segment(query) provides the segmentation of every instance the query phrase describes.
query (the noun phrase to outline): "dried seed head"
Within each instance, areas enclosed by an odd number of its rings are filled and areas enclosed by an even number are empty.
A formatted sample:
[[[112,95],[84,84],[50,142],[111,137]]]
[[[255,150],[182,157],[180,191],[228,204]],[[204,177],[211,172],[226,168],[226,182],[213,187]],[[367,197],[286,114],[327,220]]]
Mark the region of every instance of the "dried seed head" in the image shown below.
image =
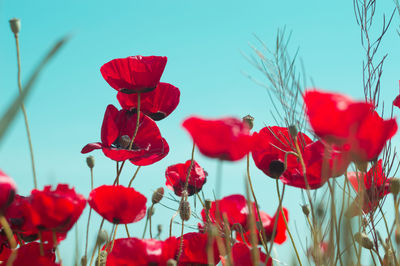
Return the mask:
[[[254,119],[255,118],[250,115],[246,115],[246,116],[242,118],[243,122],[247,124],[250,130],[251,128],[252,130],[254,123],[253,125]]]
[[[120,137],[119,140],[119,144],[121,148],[126,149],[129,147],[131,140],[131,139],[128,135],[124,135]]]
[[[397,195],[400,191],[400,179],[398,178],[391,178],[390,181],[390,192],[395,195]]]
[[[81,259],[81,266],[86,266],[87,264],[87,256],[84,255]]]
[[[147,213],[148,216],[153,216],[155,212],[155,210],[154,206],[152,206],[148,208]]]
[[[354,239],[363,247],[367,249],[371,249],[373,248],[373,244],[372,240],[368,238],[368,236],[364,233],[357,232],[354,236]]]
[[[191,210],[189,202],[184,200],[180,202],[179,210],[180,216],[183,221],[188,221],[190,218],[191,214]]]
[[[21,24],[20,19],[16,18],[13,18],[9,20],[10,25],[11,29],[11,30],[14,34],[18,34],[19,33],[21,28]]]
[[[298,133],[297,127],[294,125],[290,125],[288,128],[289,133],[293,140],[297,137]]]
[[[206,210],[210,210],[211,209],[212,201],[208,199],[206,199],[205,202],[205,206]]]
[[[86,158],[86,162],[89,168],[92,169],[94,168],[95,164],[95,160],[93,156],[89,156]]]
[[[269,167],[269,171],[271,175],[271,177],[275,179],[279,179],[281,175],[282,175],[285,170],[285,166],[283,162],[279,160],[273,160],[272,162],[271,160]]]
[[[310,209],[309,205],[306,204],[301,206],[302,208],[303,213],[308,217],[310,213]]]
[[[160,235],[162,231],[162,225],[160,224],[158,224],[157,227],[158,234]]]
[[[174,259],[170,259],[168,260],[166,265],[169,266],[176,266],[177,264],[177,263]]]
[[[106,266],[107,256],[107,251],[103,250],[101,250],[97,258],[96,259],[96,264],[94,265],[99,266]]]
[[[164,193],[164,189],[163,187],[159,187],[156,191],[155,190],[152,196],[152,203],[154,204],[158,203],[162,200]]]
[[[104,243],[108,240],[108,236],[107,231],[105,231],[104,229],[100,231],[97,237],[97,244],[100,245]]]

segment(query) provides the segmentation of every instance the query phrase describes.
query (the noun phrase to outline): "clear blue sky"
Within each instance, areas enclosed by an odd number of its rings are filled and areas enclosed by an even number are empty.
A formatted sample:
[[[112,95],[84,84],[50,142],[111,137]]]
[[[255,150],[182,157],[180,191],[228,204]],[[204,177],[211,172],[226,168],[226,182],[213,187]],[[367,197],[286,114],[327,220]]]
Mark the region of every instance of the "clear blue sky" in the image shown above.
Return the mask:
[[[345,0],[333,1],[295,1],[291,0],[277,1],[256,0],[252,1],[189,1],[185,0],[123,1],[57,1],[1,0],[0,8],[0,113],[17,94],[15,45],[7,20],[14,17],[20,18],[22,25],[20,36],[22,60],[23,81],[46,51],[57,39],[67,34],[72,34],[72,38],[46,69],[26,104],[31,128],[40,186],[65,182],[74,185],[77,191],[87,196],[90,184],[89,171],[80,150],[87,143],[100,140],[100,130],[105,108],[110,103],[117,105],[116,93],[102,78],[99,70],[102,64],[114,58],[136,55],[163,55],[169,58],[162,80],[176,85],[181,91],[181,103],[172,115],[158,124],[171,149],[169,155],[157,164],[142,169],[134,183],[135,188],[150,198],[153,190],[165,183],[164,173],[167,166],[190,159],[191,140],[181,127],[182,120],[193,114],[209,117],[219,117],[229,115],[240,117],[251,113],[255,118],[255,130],[274,123],[270,114],[272,106],[265,90],[243,75],[244,71],[266,82],[253,66],[248,63],[242,54],[253,54],[249,44],[257,43],[254,33],[268,45],[273,47],[277,29],[285,26],[292,34],[290,50],[293,54],[298,47],[307,72],[313,79],[315,85],[323,89],[345,92],[356,98],[362,98],[362,60],[364,55],[361,47],[359,29],[355,21],[352,1]],[[20,194],[27,194],[33,187],[29,155],[22,115],[19,115],[0,147],[0,167],[17,181]],[[395,30],[400,24],[397,15],[381,47],[382,53],[389,53],[382,79],[383,96],[388,106],[398,93],[400,50],[400,39]],[[252,164],[252,174],[261,208],[272,215],[278,203],[273,182]],[[244,192],[245,159],[236,163],[224,163],[222,195]],[[299,190],[289,189],[284,204],[290,211],[292,231],[297,227],[301,233],[305,223],[299,206],[302,202]],[[111,183],[115,174],[115,163],[96,151],[95,185]],[[215,183],[216,161],[208,159],[197,153],[195,158],[210,174],[205,190],[207,197],[212,197],[211,189]],[[74,232],[70,232],[61,250],[66,265],[72,263]],[[173,213],[158,205],[154,220],[164,225],[163,237],[167,236],[167,218]],[[381,12],[391,13],[394,7],[393,1],[379,1],[376,22],[381,26]],[[285,245],[277,247],[280,259],[291,253],[291,245],[288,240]],[[87,211],[79,222],[80,247],[83,252],[83,238]],[[122,182],[127,183],[136,168],[132,164],[122,172]],[[141,237],[143,222],[130,226],[133,235]],[[176,203],[165,200],[165,204],[176,209]],[[192,220],[188,223],[196,225],[197,221]],[[120,235],[125,236],[124,231],[120,230]]]

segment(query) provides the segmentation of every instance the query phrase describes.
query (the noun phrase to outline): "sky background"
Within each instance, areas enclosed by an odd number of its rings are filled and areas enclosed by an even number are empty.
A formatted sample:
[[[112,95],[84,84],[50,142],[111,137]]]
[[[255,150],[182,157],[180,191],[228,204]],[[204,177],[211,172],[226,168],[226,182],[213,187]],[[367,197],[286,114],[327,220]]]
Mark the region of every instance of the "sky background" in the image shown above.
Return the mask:
[[[90,189],[90,176],[85,160],[86,156],[79,153],[86,143],[100,141],[100,130],[105,109],[110,103],[119,107],[115,91],[103,79],[99,70],[103,64],[113,59],[135,55],[161,55],[169,58],[161,81],[176,85],[181,91],[181,101],[176,110],[167,118],[157,123],[170,148],[169,156],[157,163],[141,169],[132,186],[150,199],[153,190],[165,184],[165,170],[169,165],[183,162],[190,158],[191,139],[181,126],[183,120],[193,114],[213,118],[228,116],[242,117],[249,114],[255,117],[255,131],[267,125],[275,125],[270,113],[273,108],[265,89],[246,77],[244,71],[267,85],[267,80],[247,60],[244,55],[254,55],[250,45],[258,45],[257,37],[273,49],[277,30],[286,26],[286,32],[292,32],[289,52],[294,54],[298,48],[307,73],[318,88],[345,93],[362,100],[362,62],[364,54],[360,41],[360,32],[354,17],[353,2],[348,0],[328,1],[315,0],[303,1],[284,0],[280,1],[255,0],[251,1],[197,1],[193,0],[115,1],[58,1],[0,0],[0,114],[4,111],[17,92],[17,75],[15,43],[7,21],[14,17],[20,18],[22,26],[20,37],[23,83],[42,57],[55,41],[69,33],[72,37],[43,72],[26,104],[35,154],[39,187],[49,184],[66,183],[75,186],[77,192],[88,196]],[[19,194],[28,195],[33,186],[29,152],[22,115],[20,113],[0,145],[0,167],[18,182]],[[381,46],[382,54],[388,53],[382,78],[382,97],[388,106],[399,92],[400,38],[396,32],[400,24],[397,14]],[[261,209],[273,216],[278,204],[274,181],[266,176],[251,163],[251,173]],[[305,221],[299,205],[303,203],[300,190],[288,188],[283,205],[289,209],[291,227],[297,242],[304,241]],[[223,164],[222,195],[244,193],[245,159],[234,163],[228,162]],[[95,186],[111,183],[115,176],[115,163],[98,151],[91,154],[96,157]],[[196,152],[195,158],[210,174],[204,189],[205,197],[212,198],[217,162],[207,158]],[[72,265],[75,237],[72,230],[60,248],[65,265]],[[167,237],[169,218],[174,212],[157,205],[153,224],[163,223],[162,239]],[[383,11],[389,16],[395,7],[393,1],[379,1],[374,26],[380,30]],[[88,207],[78,222],[80,256],[83,251]],[[276,246],[277,258],[287,258],[293,255],[289,239],[281,246]],[[129,163],[123,170],[121,181],[126,184],[137,168]],[[129,226],[132,235],[141,237],[145,220]],[[91,229],[91,241],[100,219],[95,213]],[[163,204],[176,209],[178,204],[165,199]],[[125,237],[125,230],[119,229],[119,236]],[[198,221],[191,219],[187,224],[196,225]],[[174,225],[174,233],[178,233],[180,225]],[[394,143],[399,144],[397,136]]]

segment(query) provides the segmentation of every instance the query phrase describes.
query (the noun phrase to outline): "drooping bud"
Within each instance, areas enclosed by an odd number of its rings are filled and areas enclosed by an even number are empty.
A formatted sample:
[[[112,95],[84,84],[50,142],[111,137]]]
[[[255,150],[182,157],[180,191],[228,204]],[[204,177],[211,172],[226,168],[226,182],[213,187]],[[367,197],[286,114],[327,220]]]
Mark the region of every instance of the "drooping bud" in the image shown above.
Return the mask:
[[[179,210],[180,216],[183,221],[188,221],[190,218],[191,214],[191,210],[189,202],[185,200],[184,200],[180,202]]]
[[[86,266],[87,264],[87,256],[83,255],[85,256],[82,256],[81,261],[81,266]]]
[[[131,140],[131,139],[128,135],[124,135],[120,137],[118,142],[119,142],[120,147],[124,149],[127,149],[129,147]]]
[[[275,179],[279,179],[281,175],[282,175],[285,170],[285,166],[283,162],[279,160],[273,160],[272,162],[271,160],[269,167],[269,171],[271,175],[271,177]]]
[[[97,237],[97,245],[100,246],[108,240],[108,236],[107,231],[105,231],[104,229],[100,231]]]
[[[168,260],[166,265],[169,266],[176,266],[177,264],[177,263],[174,259],[170,259]]]
[[[95,164],[95,160],[93,156],[89,156],[86,158],[86,162],[89,168],[92,169],[94,168]]]
[[[303,213],[308,217],[310,213],[310,209],[309,205],[306,204],[301,206],[302,208]]]
[[[251,115],[247,115],[241,119],[243,120],[242,121],[248,125],[249,129],[252,129],[254,124],[253,125],[254,119],[255,118],[251,116]]]
[[[297,127],[294,125],[290,125],[288,128],[289,133],[293,140],[297,137],[298,133]]]
[[[15,35],[19,33],[21,28],[21,24],[20,19],[16,18],[13,18],[9,20],[10,25],[11,29],[11,30]]]
[[[398,178],[391,178],[390,181],[390,192],[395,195],[397,195],[400,191],[400,179]]]
[[[371,249],[373,248],[373,244],[372,240],[368,238],[368,236],[364,233],[357,232],[354,236],[354,239],[363,247],[367,249]]]
[[[106,266],[107,258],[107,251],[103,250],[101,250],[96,260],[96,264],[94,265],[99,266]]]
[[[155,204],[159,203],[162,199],[164,194],[164,189],[163,187],[159,187],[156,191],[155,190],[152,196],[152,203]]]

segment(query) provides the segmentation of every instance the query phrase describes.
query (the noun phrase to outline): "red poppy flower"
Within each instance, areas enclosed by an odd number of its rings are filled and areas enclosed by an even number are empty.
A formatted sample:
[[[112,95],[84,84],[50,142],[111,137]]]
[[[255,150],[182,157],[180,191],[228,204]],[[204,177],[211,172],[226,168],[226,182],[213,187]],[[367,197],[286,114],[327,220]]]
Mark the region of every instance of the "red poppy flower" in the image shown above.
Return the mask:
[[[91,191],[88,201],[90,206],[105,219],[116,224],[124,224],[133,223],[141,220],[146,215],[146,204],[147,200],[146,197],[132,188],[128,188],[120,185],[118,186],[113,186],[103,185]]]
[[[284,170],[285,154],[289,152],[297,153],[294,141],[290,135],[288,128],[275,126],[262,128],[259,133],[254,132],[252,136],[253,140],[252,157],[257,167],[269,176],[275,178],[275,171],[279,170],[280,180],[287,185],[306,189],[307,185],[304,179],[303,168],[297,156],[290,154],[287,155],[286,169]],[[308,184],[311,189],[316,189],[324,185],[328,178],[342,175],[345,171],[350,161],[346,153],[342,153],[338,151],[332,146],[325,145],[320,141],[313,142],[307,135],[300,132],[297,135],[297,143],[300,149],[306,169],[306,175]],[[281,167],[278,169],[273,165],[278,162]]]
[[[59,184],[55,190],[52,190],[51,186],[45,186],[43,191],[35,189],[31,192],[30,200],[31,206],[31,219],[35,226],[40,230],[54,230],[57,232],[66,232],[70,230],[82,213],[86,205],[86,199],[81,195],[76,193],[74,188],[69,188],[68,184]]]
[[[269,216],[266,212],[260,211],[260,214],[265,234],[268,241],[271,241],[274,227],[277,218],[277,223],[274,240],[274,243],[281,244],[285,242],[287,238],[286,233],[287,229],[282,215],[279,210],[273,217]],[[237,233],[237,240],[250,244],[250,229],[248,225],[245,229],[248,230],[242,234],[245,238],[243,241],[241,233]],[[289,223],[289,217],[288,212],[286,208],[282,208],[287,221]],[[259,221],[258,216],[256,213],[256,209],[254,209],[255,221]],[[258,231],[256,228],[257,234],[258,239]],[[260,238],[258,243],[261,244]]]
[[[112,250],[107,257],[107,266],[128,265],[134,266],[151,265],[165,265],[169,259],[174,259],[177,252],[179,241],[175,237],[171,237],[163,241],[152,239],[146,239],[130,238],[116,239]]]
[[[131,56],[131,57],[115,59],[103,65],[100,70],[103,77],[111,87],[124,93],[131,93],[146,92],[154,90],[158,84],[165,67],[167,61],[167,57],[155,56]]]
[[[82,149],[81,153],[87,153],[92,151],[95,149],[101,149],[106,156],[115,161],[123,161],[129,159],[133,164],[142,166],[149,165],[158,161],[165,157],[169,153],[169,148],[168,144],[164,138],[162,138],[159,130],[155,122],[147,116],[140,114],[139,125],[138,131],[131,150],[128,149],[136,127],[137,114],[126,110],[122,110],[118,111],[113,105],[108,105],[104,117],[101,133],[101,143],[92,143],[88,144]]]
[[[245,227],[247,222],[247,217],[249,213],[247,202],[246,198],[242,195],[238,194],[234,194],[223,198],[219,200],[212,202],[211,207],[209,211],[209,216],[210,222],[215,223],[222,224],[224,213],[227,217],[230,227],[237,223]],[[206,213],[204,208],[201,212],[202,218],[204,222],[207,222]],[[219,209],[220,217],[217,217],[217,204]]]
[[[193,232],[189,233],[183,235],[182,253],[179,259],[179,265],[208,265],[208,244],[209,238],[207,234]],[[214,265],[218,264],[220,259],[219,256],[219,252],[218,247],[214,239],[212,246]]]
[[[212,158],[218,158],[223,160],[234,161],[242,159],[250,150],[251,146],[251,138],[249,134],[249,128],[247,124],[236,118],[226,118],[215,120],[208,120],[197,117],[190,117],[184,121],[182,125],[189,133],[202,154]]]
[[[156,121],[162,120],[175,110],[179,102],[180,96],[180,92],[178,88],[170,84],[160,82],[155,90],[141,95],[140,104],[140,111],[142,112]],[[138,97],[137,94],[127,94],[122,92],[118,92],[117,97],[118,100],[123,109],[134,111],[136,112],[137,107],[138,103],[137,101]]]
[[[390,178],[387,178],[382,167],[382,159],[381,159],[374,165],[373,165],[367,173],[357,172],[349,172],[347,175],[348,179],[356,192],[357,192],[357,196],[354,201],[350,206],[346,214],[351,217],[362,214],[361,209],[364,213],[368,213],[374,211],[378,205],[381,199],[385,197],[390,191]],[[362,206],[360,205],[362,202]]]
[[[16,191],[16,185],[14,181],[2,171],[0,169],[0,215],[4,215],[3,214],[8,207],[12,202],[14,198]]]
[[[40,244],[37,242],[33,242],[20,246],[16,251],[17,255],[12,265],[15,266],[37,265],[44,266],[55,266],[61,264],[55,263],[55,256],[54,251],[52,246],[48,245],[43,245],[44,249],[44,256],[40,256]],[[11,256],[8,258],[11,259]]]
[[[35,226],[36,223],[39,223],[40,217],[33,212],[31,202],[31,197],[26,197],[16,194],[14,200],[10,206],[6,211],[5,216],[14,232],[17,232],[26,236],[31,236],[35,235],[30,241],[36,240],[36,236],[38,232],[38,230]]]
[[[244,266],[253,265],[250,247],[243,243],[237,242],[233,245],[232,250],[233,265],[236,266]],[[269,258],[267,263],[266,264],[267,255],[262,252],[260,248],[259,249],[260,259],[260,263],[255,263],[255,265],[263,265],[272,266],[272,260],[273,259]],[[227,261],[224,256],[223,258],[221,255],[221,261],[223,266],[227,265]]]
[[[186,180],[187,175],[191,164],[191,160],[189,160],[185,163],[177,164],[169,166],[166,170],[166,186],[172,190],[177,196],[181,196],[183,191]],[[207,173],[196,161],[193,161],[193,165],[190,174],[188,178],[188,184],[187,191],[190,196],[201,190],[206,181]]]
[[[358,162],[361,161],[368,161],[376,159],[386,143],[397,131],[397,124],[395,119],[384,120],[374,111],[374,107],[371,103],[363,102],[357,102],[341,94],[327,93],[315,90],[310,90],[305,93],[304,98],[308,117],[311,125],[314,131],[318,136],[326,141],[340,146],[340,150],[349,151],[353,160]]]

